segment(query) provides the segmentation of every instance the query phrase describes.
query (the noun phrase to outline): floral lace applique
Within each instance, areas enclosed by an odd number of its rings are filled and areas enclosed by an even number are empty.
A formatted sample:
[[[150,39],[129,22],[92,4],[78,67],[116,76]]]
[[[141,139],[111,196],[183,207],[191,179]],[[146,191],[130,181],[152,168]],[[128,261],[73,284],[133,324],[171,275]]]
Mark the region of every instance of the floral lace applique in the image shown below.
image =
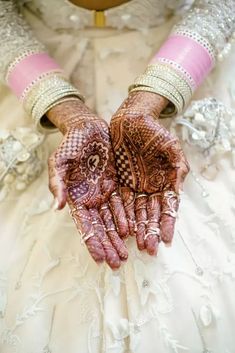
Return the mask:
[[[210,180],[214,179],[218,171],[216,163],[225,153],[230,153],[234,165],[235,167],[235,126],[234,122],[235,112],[225,106],[222,102],[210,97],[202,100],[193,101],[183,115],[178,117],[172,122],[171,129],[175,131],[178,131],[177,127],[180,127],[179,131],[179,135],[182,140],[190,145],[195,146],[195,148],[203,154],[203,162],[200,167],[201,174],[206,178]]]

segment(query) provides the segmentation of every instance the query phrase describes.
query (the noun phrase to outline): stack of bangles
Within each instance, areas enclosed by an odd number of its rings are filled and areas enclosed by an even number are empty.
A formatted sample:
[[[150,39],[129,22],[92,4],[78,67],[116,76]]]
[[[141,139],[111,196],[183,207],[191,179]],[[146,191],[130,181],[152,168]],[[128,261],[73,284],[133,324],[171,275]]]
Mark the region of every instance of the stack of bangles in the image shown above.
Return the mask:
[[[198,34],[188,31],[175,30],[172,33],[154,57],[143,74],[137,77],[134,83],[129,88],[129,92],[140,91],[146,91],[158,94],[168,99],[169,103],[167,107],[162,112],[160,117],[170,117],[182,112],[189,102],[194,92],[214,66],[215,62],[215,53],[213,48],[208,41]]]
[[[47,119],[45,115],[47,111],[60,102],[68,100],[80,99],[80,100],[84,101],[83,97],[77,89],[67,81],[64,73],[53,59],[44,52],[26,51],[14,60],[10,65],[6,76],[6,80],[9,86],[23,104],[25,110],[33,119],[38,130],[42,132],[48,132],[56,130],[54,125]]]
[[[175,29],[152,60],[144,73],[136,78],[134,84],[129,87],[129,92],[138,91],[147,91],[156,93],[168,99],[169,103],[167,107],[162,112],[160,117],[169,117],[182,112],[189,102],[193,93],[213,67],[215,63],[215,53],[213,48],[207,40],[198,34],[185,30]],[[38,129],[48,133],[56,128],[45,116],[46,112],[61,101],[78,99],[85,100],[77,89],[69,83],[60,67],[49,55],[44,52],[31,51],[29,50],[21,54],[9,65],[6,77],[6,80],[9,86],[23,104],[25,110],[33,119]]]

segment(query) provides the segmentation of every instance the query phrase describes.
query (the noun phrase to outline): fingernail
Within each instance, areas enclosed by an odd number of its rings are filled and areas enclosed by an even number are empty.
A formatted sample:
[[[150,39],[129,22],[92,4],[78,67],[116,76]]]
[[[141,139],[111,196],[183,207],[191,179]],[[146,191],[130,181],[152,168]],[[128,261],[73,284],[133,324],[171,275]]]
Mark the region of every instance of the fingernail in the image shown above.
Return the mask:
[[[166,248],[167,246],[168,248],[172,246],[172,243],[164,243]]]
[[[157,254],[157,250],[155,248],[153,251],[152,249],[149,253],[149,255],[154,256],[158,255]]]
[[[98,257],[95,261],[97,265],[100,265],[104,263],[105,259],[105,257],[102,258],[101,256],[99,259]]]
[[[59,206],[59,202],[57,198],[55,198],[52,205],[52,209],[55,211],[57,211]]]

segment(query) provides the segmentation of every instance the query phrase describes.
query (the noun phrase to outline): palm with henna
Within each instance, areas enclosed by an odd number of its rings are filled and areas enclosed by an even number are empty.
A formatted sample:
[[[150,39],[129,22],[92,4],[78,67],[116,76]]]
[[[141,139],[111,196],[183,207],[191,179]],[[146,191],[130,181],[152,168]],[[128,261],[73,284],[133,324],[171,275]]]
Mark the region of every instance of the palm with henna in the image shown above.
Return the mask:
[[[174,231],[175,219],[179,204],[179,198],[178,194],[182,186],[185,177],[189,171],[189,167],[180,145],[179,140],[161,125],[158,119],[160,113],[168,103],[166,99],[154,93],[140,91],[138,92],[132,92],[113,116],[111,122],[111,135],[114,151],[118,175],[121,186],[121,192],[128,221],[131,235],[136,235],[137,244],[140,251],[146,249],[150,255],[155,255],[158,249],[158,245],[161,240],[168,246],[172,241]]]
[[[109,129],[105,121],[93,114],[79,99],[71,101],[62,102],[51,109],[47,114],[48,118],[59,128],[63,135],[63,140],[59,146],[49,159],[49,187],[57,201],[58,205],[58,209],[62,209],[68,201],[72,216],[92,257],[97,263],[105,261],[114,269],[119,267],[122,260],[126,260],[128,256],[127,249],[121,237],[126,237],[128,234],[128,226],[123,205],[120,197],[118,193],[118,186],[116,174],[114,158],[110,140]]]

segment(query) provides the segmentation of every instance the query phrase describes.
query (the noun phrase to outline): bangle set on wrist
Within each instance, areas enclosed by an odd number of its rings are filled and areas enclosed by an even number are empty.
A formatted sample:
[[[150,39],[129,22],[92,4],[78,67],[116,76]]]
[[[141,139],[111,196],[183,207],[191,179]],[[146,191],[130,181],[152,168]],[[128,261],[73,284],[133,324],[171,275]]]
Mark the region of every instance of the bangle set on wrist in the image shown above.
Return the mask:
[[[182,111],[185,106],[191,98],[191,90],[186,81],[185,81],[175,72],[171,68],[164,64],[160,63],[154,65],[149,65],[146,70],[144,74],[137,77],[133,85],[129,86],[129,92],[138,91],[146,91],[155,93],[167,98],[170,102],[160,115],[160,117],[170,117]]]
[[[129,88],[129,92],[138,91],[144,91],[153,92],[162,96],[168,99],[170,103],[161,113],[159,117],[169,117],[181,113],[187,106],[195,90],[202,82],[205,77],[213,67],[215,62],[214,54],[209,43],[204,39],[199,36],[195,36],[189,31],[184,32],[175,30],[159,50],[144,73],[136,78],[135,82]]]
[[[176,28],[154,57],[144,73],[138,76],[134,82],[129,88],[129,92],[143,91],[155,93],[166,98],[169,102],[166,108],[160,113],[160,117],[170,117],[180,113],[186,108],[195,90],[201,83],[205,77],[212,68],[215,62],[215,54],[212,47],[207,39],[201,37],[200,35],[196,36],[193,32],[180,30]],[[43,52],[38,52],[26,51],[13,61],[9,67],[6,78],[10,87],[22,102],[26,112],[32,117],[38,129],[45,132],[53,131],[55,127],[48,120],[46,125],[45,115],[47,111],[59,103],[69,100],[79,99],[84,101],[83,97],[77,89],[67,81],[63,72],[55,61]]]
[[[84,101],[84,98],[78,90],[66,80],[64,72],[60,68],[56,62],[45,53],[28,51],[24,53],[24,55],[21,54],[9,67],[6,78],[9,86],[23,104],[24,109],[32,118],[38,130],[45,133],[51,132],[57,130],[53,124],[47,119],[45,115],[47,111],[59,103],[70,100],[79,99]]]
[[[31,115],[36,125],[39,130],[46,130],[48,133],[48,128],[50,125],[43,126],[42,121],[42,117],[45,116],[46,112],[58,104],[65,101],[79,99],[84,101],[84,99],[77,89],[74,87],[62,77],[54,75],[50,76],[45,81],[41,81],[37,84],[33,88],[29,93],[26,98],[23,102],[24,107],[27,113]],[[52,129],[53,127],[52,123],[51,125]]]

